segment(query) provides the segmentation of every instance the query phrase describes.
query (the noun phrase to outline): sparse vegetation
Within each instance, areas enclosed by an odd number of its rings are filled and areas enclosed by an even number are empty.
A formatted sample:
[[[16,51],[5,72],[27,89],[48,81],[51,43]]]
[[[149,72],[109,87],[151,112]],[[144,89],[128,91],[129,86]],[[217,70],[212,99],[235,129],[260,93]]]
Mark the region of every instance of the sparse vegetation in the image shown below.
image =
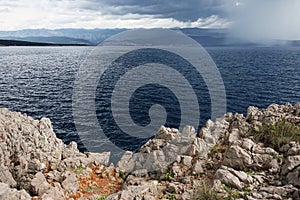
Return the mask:
[[[75,173],[78,175],[82,175],[84,170],[85,170],[85,167],[81,165],[79,165],[79,166],[75,168]]]
[[[45,137],[41,135],[39,135],[38,138],[40,141],[45,141]]]
[[[226,200],[232,200],[242,198],[246,198],[249,194],[251,192],[251,188],[246,187],[239,190],[236,189],[224,184],[222,184],[222,188],[228,193],[228,197],[227,195]]]
[[[95,193],[99,191],[99,187],[97,186],[89,186],[86,188],[86,192],[89,193]]]
[[[40,198],[36,197],[44,183],[51,186],[42,196],[56,191],[59,199],[87,199],[104,200],[110,195],[136,198],[143,197],[157,199],[173,200],[181,198],[195,200],[219,200],[252,199],[256,198],[265,199],[286,199],[298,195],[297,157],[300,151],[299,141],[300,137],[299,106],[295,107],[289,106],[276,108],[265,111],[250,110],[247,117],[238,114],[207,124],[207,135],[219,134],[223,137],[213,140],[202,140],[198,138],[193,138],[192,143],[187,143],[185,136],[172,129],[165,128],[160,134],[166,134],[166,139],[153,139],[141,149],[141,153],[145,153],[144,148],[157,149],[156,155],[151,153],[146,157],[132,156],[134,163],[133,169],[140,169],[145,163],[148,168],[149,163],[159,167],[157,171],[148,170],[132,171],[132,165],[125,159],[120,161],[120,167],[108,166],[101,164],[102,156],[107,160],[108,154],[96,154],[88,157],[75,149],[67,147],[55,137],[55,132],[47,132],[50,125],[42,129],[37,126],[31,131],[32,124],[25,131],[24,125],[14,124],[9,119],[5,124],[5,131],[0,138],[9,156],[3,156],[3,169],[13,177],[17,183],[16,187],[12,188],[6,183],[5,187],[9,189],[4,199],[11,199],[10,194],[17,189],[24,187],[27,191],[21,199]],[[159,146],[177,145],[177,137],[183,136],[183,146],[187,146],[187,150],[181,148],[180,144],[177,154],[171,162],[165,162],[158,156],[165,155],[165,161],[169,161],[168,153],[162,149],[152,148]],[[177,134],[174,142],[168,139],[170,134]],[[27,175],[26,163],[34,170]],[[28,146],[36,148],[39,155],[32,154],[32,149]],[[17,145],[12,145],[11,139],[15,139]],[[43,145],[50,145],[51,148],[43,149]],[[33,132],[33,137],[26,133]],[[57,184],[65,186],[56,188]],[[45,139],[44,143],[36,142]],[[278,116],[286,116],[284,120]],[[173,155],[175,148],[169,153]],[[6,112],[0,110],[0,115]],[[11,166],[21,166],[15,167],[11,171]],[[29,155],[24,157],[24,152]],[[66,168],[71,173],[66,173]],[[270,124],[270,118],[274,121]],[[42,122],[46,124],[50,121]]]
[[[283,159],[282,156],[273,152],[270,153],[270,154],[273,158],[277,159],[277,162],[280,163],[281,163],[282,159]]]
[[[164,179],[165,177],[165,180],[170,181],[172,181],[174,178],[174,176],[172,172],[168,171],[165,175]]]
[[[165,195],[166,199],[171,200],[177,199],[176,198],[175,194],[171,193],[169,193]]]
[[[25,126],[31,125],[31,124],[27,122],[22,120],[20,123],[23,125],[27,125]]]
[[[192,164],[195,164],[198,159],[199,161],[200,156],[199,152],[196,152],[192,159]]]
[[[227,148],[227,146],[221,144],[217,144],[211,148],[209,154],[209,155],[211,158],[213,154],[214,155],[217,153],[222,153],[222,154],[226,152]]]
[[[200,184],[195,189],[194,193],[191,198],[193,200],[223,200],[222,196],[216,191],[215,191],[207,181],[201,180]]]
[[[125,173],[122,171],[117,172],[119,173],[119,177],[121,177],[125,182],[126,177]]]
[[[273,124],[263,124],[257,128],[259,129],[257,130],[252,129],[249,133],[249,135],[254,136],[255,139],[259,142],[261,142],[278,151],[283,145],[287,144],[292,141],[296,141],[300,142],[300,127],[296,125],[285,120],[280,120]]]
[[[255,172],[253,171],[245,171],[246,174],[251,176],[255,174]]]

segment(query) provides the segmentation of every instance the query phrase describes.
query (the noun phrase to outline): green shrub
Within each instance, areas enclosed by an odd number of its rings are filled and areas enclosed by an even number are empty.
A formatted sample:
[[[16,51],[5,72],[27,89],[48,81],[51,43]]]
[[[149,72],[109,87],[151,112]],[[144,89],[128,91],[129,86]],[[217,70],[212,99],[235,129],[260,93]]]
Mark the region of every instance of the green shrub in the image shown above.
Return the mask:
[[[123,171],[119,171],[119,177],[121,177],[125,182],[126,177],[125,173]]]
[[[223,199],[211,186],[211,185],[206,182],[207,181],[202,180],[195,190],[193,194],[191,199],[194,200],[223,200]]]
[[[300,142],[300,127],[295,125],[295,124],[288,122],[285,120],[280,120],[274,124],[263,124],[257,128],[259,129],[257,130],[252,129],[249,135],[254,136],[254,139],[265,144],[265,145],[270,147],[278,151],[283,145],[287,144],[292,141],[295,141]]]
[[[174,176],[172,172],[168,171],[165,175],[165,177],[164,177],[166,181],[172,181],[174,178]]]
[[[175,194],[169,193],[165,195],[166,199],[171,200],[175,200],[176,198]]]
[[[227,146],[221,144],[217,144],[210,149],[210,154],[213,155],[217,153],[222,153],[222,154],[226,152],[227,148]]]
[[[75,173],[78,175],[82,175],[85,169],[85,167],[81,165],[77,166],[75,169]]]

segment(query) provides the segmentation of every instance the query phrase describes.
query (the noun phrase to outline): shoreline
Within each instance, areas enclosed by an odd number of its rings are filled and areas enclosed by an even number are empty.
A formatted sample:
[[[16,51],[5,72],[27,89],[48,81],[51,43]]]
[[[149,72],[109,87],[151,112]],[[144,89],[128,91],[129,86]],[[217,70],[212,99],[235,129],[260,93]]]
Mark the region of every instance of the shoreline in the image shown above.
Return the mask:
[[[300,102],[293,106],[288,103],[284,105],[271,104],[268,108],[260,110],[254,107],[249,107],[246,115],[228,113],[214,121],[208,120],[198,134],[193,127],[186,126],[182,132],[161,126],[155,137],[142,146],[138,153],[126,152],[115,167],[109,163],[110,152],[94,153],[88,152],[80,153],[75,142],[66,145],[56,137],[49,119],[45,118],[37,120],[17,112],[12,112],[7,109],[0,109],[0,172],[0,199],[114,199],[199,199],[208,194],[210,199],[222,199],[226,198],[237,199],[300,199]]]

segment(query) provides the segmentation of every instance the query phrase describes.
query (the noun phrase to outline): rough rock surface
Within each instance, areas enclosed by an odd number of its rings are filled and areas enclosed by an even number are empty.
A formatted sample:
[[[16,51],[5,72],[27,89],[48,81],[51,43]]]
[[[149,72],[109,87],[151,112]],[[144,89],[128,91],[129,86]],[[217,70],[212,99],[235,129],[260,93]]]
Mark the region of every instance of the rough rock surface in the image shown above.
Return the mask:
[[[116,167],[108,165],[109,153],[80,153],[77,149],[76,142],[66,146],[60,140],[56,138],[49,120],[44,118],[39,121],[18,113],[11,112],[6,109],[0,109],[0,170],[0,199],[5,199],[9,195],[10,199],[65,199],[102,199],[119,200],[142,199],[146,200],[163,199],[200,199],[207,194],[210,199],[246,199],[250,200],[265,199],[300,199],[300,103],[293,106],[288,103],[284,105],[271,104],[267,109],[260,110],[254,107],[249,107],[246,115],[229,113],[214,121],[209,120],[198,134],[193,127],[187,126],[180,132],[175,129],[161,127],[154,138],[143,145],[137,153],[126,151]],[[258,137],[266,126],[276,133],[284,134],[294,130],[299,137],[294,140],[285,139],[274,142],[276,146],[272,146],[272,142],[261,142]],[[286,121],[288,126],[278,128],[276,124],[282,121]]]
[[[255,135],[248,134],[254,131],[258,132],[263,125],[273,125],[282,120],[294,125],[300,135],[300,103],[294,106],[288,103],[284,105],[271,104],[267,109],[260,110],[254,107],[249,107],[247,115],[228,113],[214,122],[209,119],[198,135],[192,127],[186,127],[181,134],[177,130],[161,127],[154,139],[145,144],[137,154],[126,152],[118,164],[118,169],[124,172],[127,176],[122,190],[116,194],[111,195],[106,199],[201,199],[200,197],[213,191],[217,196],[211,195],[209,199],[221,198],[219,199],[247,199],[251,200],[262,199],[300,199],[299,185],[300,181],[300,140],[289,141],[277,151],[268,144],[257,141]],[[171,157],[173,161],[169,163],[162,162],[168,158],[164,148],[173,145],[175,139],[177,148],[168,148],[178,152],[176,157]],[[148,163],[141,159],[153,154],[157,155]],[[188,135],[191,140],[185,140],[183,144],[177,137],[183,137]],[[143,176],[137,175],[136,170],[138,166],[140,171],[144,169]],[[149,166],[153,162],[155,167]],[[205,193],[203,188],[208,188]]]
[[[58,139],[53,131],[50,120],[46,118],[39,120],[35,120],[30,117],[16,112],[12,112],[7,109],[0,109],[0,183],[0,199],[31,199],[31,197],[46,199],[64,199],[76,193],[77,197],[85,197],[87,192],[80,192],[78,183],[83,178],[90,175],[96,167],[99,174],[106,170],[110,154],[109,152],[99,153],[80,153],[76,143],[72,142],[68,145],[65,145],[62,140]],[[119,188],[122,180],[116,172],[113,177],[116,183],[115,187]],[[93,183],[97,188],[101,181],[108,179],[99,176],[99,181]],[[107,190],[106,195],[117,191],[112,186],[112,191]],[[92,182],[95,178],[94,176],[92,180],[85,180]],[[84,191],[87,188],[80,188]],[[98,192],[100,197],[101,192]]]

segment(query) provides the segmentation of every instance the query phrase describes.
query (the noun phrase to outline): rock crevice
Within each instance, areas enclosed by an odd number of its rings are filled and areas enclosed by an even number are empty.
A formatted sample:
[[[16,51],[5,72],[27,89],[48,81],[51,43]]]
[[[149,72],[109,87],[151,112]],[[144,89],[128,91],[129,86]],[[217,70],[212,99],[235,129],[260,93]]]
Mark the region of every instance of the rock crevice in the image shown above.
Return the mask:
[[[0,199],[108,199],[113,200],[124,199],[199,199],[208,194],[210,199],[300,199],[300,102],[294,106],[288,103],[284,105],[271,104],[268,108],[260,110],[254,107],[249,107],[246,115],[229,113],[213,121],[209,119],[198,134],[192,126],[187,126],[181,131],[161,126],[155,137],[142,146],[137,153],[126,151],[116,166],[109,165],[110,152],[96,153],[80,153],[75,142],[65,145],[53,132],[50,120],[46,118],[35,120],[25,115],[0,108]]]

